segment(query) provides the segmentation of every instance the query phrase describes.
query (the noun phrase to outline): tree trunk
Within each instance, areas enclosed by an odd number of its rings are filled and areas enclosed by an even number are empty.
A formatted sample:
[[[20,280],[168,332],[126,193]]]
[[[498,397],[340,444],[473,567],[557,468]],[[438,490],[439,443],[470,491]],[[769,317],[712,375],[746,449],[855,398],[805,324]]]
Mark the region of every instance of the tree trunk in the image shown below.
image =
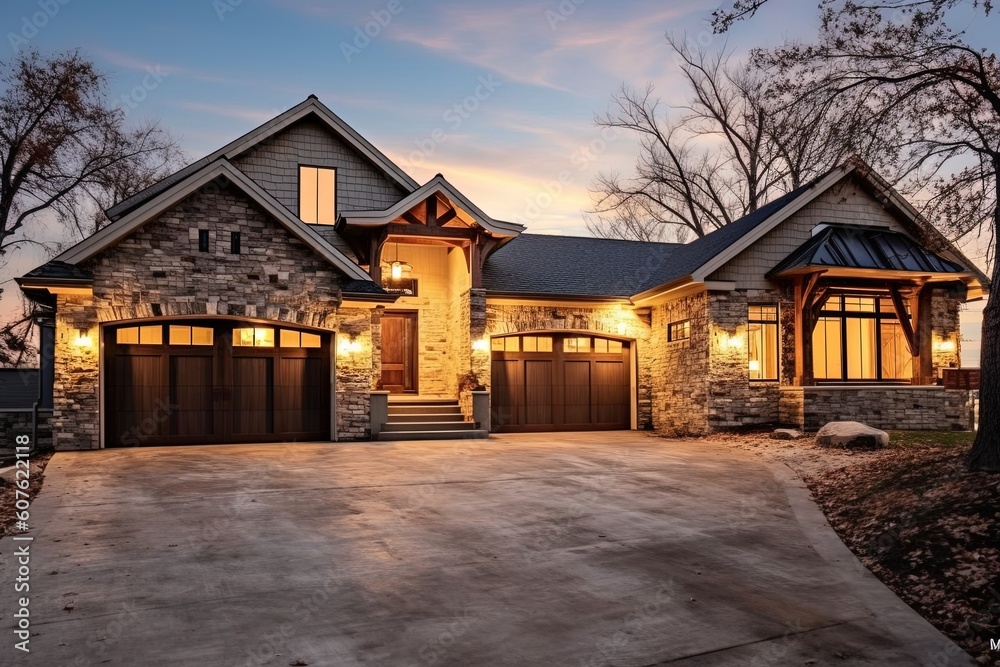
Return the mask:
[[[994,256],[990,292],[983,314],[981,341],[981,368],[979,426],[968,460],[969,471],[979,471],[1000,472],[1000,298],[993,298],[992,290],[1000,280],[1000,261]],[[1000,229],[1000,203],[994,215],[994,229]]]

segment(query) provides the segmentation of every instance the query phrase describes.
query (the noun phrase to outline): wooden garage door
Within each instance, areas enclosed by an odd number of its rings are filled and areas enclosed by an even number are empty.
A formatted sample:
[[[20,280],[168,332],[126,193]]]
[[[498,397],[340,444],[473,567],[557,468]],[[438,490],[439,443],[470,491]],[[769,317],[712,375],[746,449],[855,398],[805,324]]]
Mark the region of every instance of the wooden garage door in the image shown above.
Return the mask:
[[[492,338],[491,382],[492,429],[498,432],[627,429],[631,426],[630,343],[601,337],[575,334],[546,333]]]
[[[329,439],[329,335],[286,328],[199,321],[191,322],[137,324],[107,329],[105,337],[105,415],[106,446],[118,446],[244,442],[284,442]]]

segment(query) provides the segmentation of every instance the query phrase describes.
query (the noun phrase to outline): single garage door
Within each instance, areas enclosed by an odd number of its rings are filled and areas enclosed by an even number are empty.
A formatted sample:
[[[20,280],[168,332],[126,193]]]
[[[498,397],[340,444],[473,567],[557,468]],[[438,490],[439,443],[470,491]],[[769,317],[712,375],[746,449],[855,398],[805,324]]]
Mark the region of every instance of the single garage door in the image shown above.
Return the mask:
[[[492,338],[491,390],[492,429],[497,432],[518,432],[574,430],[629,429],[631,424],[630,344],[625,341],[573,333],[542,333]]]
[[[105,332],[105,412],[106,446],[233,443],[238,442],[279,442],[330,439],[330,334],[281,327],[199,321],[193,322],[134,324],[110,328]]]

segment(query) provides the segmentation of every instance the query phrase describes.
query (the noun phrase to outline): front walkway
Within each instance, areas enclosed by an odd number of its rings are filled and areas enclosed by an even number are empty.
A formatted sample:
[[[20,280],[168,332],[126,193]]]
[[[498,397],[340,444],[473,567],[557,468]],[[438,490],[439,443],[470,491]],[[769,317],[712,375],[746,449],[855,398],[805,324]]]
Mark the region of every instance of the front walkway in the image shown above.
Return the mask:
[[[968,658],[861,568],[824,523],[802,487],[790,474],[712,444],[670,442],[634,432],[503,436],[487,440],[385,444],[304,444],[131,449],[57,454],[47,468],[45,488],[32,506],[31,583],[31,654],[14,653],[11,629],[0,646],[0,664],[63,665],[512,665],[965,665]],[[0,609],[5,628],[13,628],[14,542],[0,541],[2,585]]]

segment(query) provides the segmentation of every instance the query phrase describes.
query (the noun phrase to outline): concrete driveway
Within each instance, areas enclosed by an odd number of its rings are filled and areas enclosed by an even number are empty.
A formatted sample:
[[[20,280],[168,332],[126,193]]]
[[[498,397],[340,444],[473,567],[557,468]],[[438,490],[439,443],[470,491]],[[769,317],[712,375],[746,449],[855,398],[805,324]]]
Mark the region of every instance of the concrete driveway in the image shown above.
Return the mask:
[[[968,658],[867,573],[836,538],[793,475],[718,446],[675,442],[624,432],[504,436],[478,441],[377,444],[309,444],[130,449],[56,454],[47,470],[45,488],[32,506],[30,655],[13,649],[15,545],[10,538],[2,540],[2,665],[593,665],[965,665]]]

